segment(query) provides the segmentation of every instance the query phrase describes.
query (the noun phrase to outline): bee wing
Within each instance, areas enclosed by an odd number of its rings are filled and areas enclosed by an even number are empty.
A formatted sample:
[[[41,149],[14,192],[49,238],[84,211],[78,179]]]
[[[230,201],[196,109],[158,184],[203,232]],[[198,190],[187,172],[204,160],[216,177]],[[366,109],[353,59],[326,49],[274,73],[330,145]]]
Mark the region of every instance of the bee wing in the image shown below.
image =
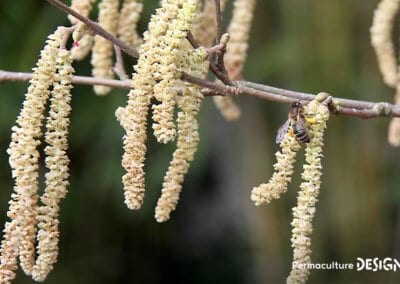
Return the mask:
[[[285,135],[288,131],[290,126],[290,121],[289,119],[278,129],[276,137],[276,143],[279,144],[282,142]]]

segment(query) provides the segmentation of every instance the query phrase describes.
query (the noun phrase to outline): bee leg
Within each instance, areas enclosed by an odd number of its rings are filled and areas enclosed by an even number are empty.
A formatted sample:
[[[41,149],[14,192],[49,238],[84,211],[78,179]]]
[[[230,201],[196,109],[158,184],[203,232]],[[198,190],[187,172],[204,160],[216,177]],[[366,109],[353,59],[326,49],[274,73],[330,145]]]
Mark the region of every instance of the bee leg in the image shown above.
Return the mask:
[[[292,128],[289,128],[288,132],[291,137],[294,137],[295,136]]]

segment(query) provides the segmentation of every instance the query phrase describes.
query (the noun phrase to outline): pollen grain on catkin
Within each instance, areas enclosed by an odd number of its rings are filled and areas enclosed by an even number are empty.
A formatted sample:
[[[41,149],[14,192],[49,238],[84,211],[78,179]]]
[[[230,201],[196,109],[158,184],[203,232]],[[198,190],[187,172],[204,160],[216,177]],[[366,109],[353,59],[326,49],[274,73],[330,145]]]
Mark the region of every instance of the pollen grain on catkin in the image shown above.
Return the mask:
[[[11,220],[5,223],[4,235],[1,247],[0,283],[8,283],[14,278],[18,254],[21,266],[26,275],[30,275],[35,259],[35,248],[37,205],[38,199],[39,153],[37,149],[42,135],[42,123],[47,100],[50,93],[49,89],[53,82],[56,69],[56,60],[63,33],[63,28],[59,28],[47,38],[46,44],[34,69],[33,76],[30,82],[21,111],[17,119],[17,125],[12,128],[11,142],[7,152],[10,156],[9,161],[12,171],[12,176],[15,180],[14,191],[11,198],[7,215]]]
[[[47,145],[44,150],[46,155],[45,162],[48,171],[45,175],[45,189],[43,194],[40,199],[42,204],[38,209],[37,221],[39,230],[37,236],[37,258],[32,270],[32,278],[36,281],[40,282],[45,280],[48,274],[52,269],[54,264],[57,260],[58,250],[59,228],[58,230],[59,218],[60,202],[67,194],[68,179],[69,175],[68,169],[69,163],[69,159],[67,155],[68,139],[69,114],[71,110],[70,102],[71,100],[72,78],[74,71],[72,67],[72,60],[70,52],[61,48],[57,62],[57,71],[50,100],[50,106],[46,126],[45,141]]]
[[[92,68],[92,73],[95,78],[101,78],[112,79],[114,76],[112,68],[113,66],[113,44],[106,39],[100,36],[96,35],[94,38],[94,42],[92,50],[92,56],[91,60]],[[119,12],[119,0],[102,0],[98,6],[99,11],[98,22],[102,27],[112,35],[116,35],[117,31],[118,20]],[[94,92],[98,95],[104,95],[108,94],[111,90],[111,88],[107,86],[95,85],[94,88]]]
[[[327,106],[321,103],[323,101],[324,93],[321,93],[320,100],[318,96],[315,100],[305,107],[306,117],[314,117],[316,122],[310,125],[310,129],[311,141],[306,145],[305,154],[305,163],[303,166],[302,181],[298,195],[297,202],[297,206],[293,208],[292,235],[291,239],[293,251],[293,262],[300,263],[304,265],[311,264],[311,236],[313,229],[312,222],[316,209],[316,205],[321,183],[322,167],[321,163],[322,153],[322,148],[324,144],[323,137],[329,115],[329,110]],[[304,283],[307,281],[310,271],[306,269],[293,268],[287,279],[287,283],[293,284]]]

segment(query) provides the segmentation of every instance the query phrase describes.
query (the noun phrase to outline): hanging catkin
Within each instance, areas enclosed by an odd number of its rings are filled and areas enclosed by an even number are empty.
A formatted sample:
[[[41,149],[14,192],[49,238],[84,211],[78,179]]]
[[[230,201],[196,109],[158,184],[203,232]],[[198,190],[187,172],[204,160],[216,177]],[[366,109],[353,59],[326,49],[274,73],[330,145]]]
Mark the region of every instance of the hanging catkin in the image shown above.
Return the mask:
[[[9,161],[12,171],[12,175],[15,180],[14,190],[7,215],[11,220],[5,224],[5,232],[1,248],[0,283],[8,283],[15,277],[16,259],[19,253],[21,266],[25,273],[30,275],[33,267],[35,254],[36,221],[38,196],[38,171],[39,153],[37,149],[42,135],[42,122],[44,118],[44,110],[50,93],[49,89],[53,82],[56,69],[56,59],[63,32],[63,28],[58,28],[55,33],[49,36],[45,46],[41,53],[28,88],[23,105],[23,107],[17,119],[17,125],[12,128],[11,142],[7,152],[10,156]]]
[[[44,150],[46,155],[45,162],[48,171],[45,176],[45,189],[43,194],[40,199],[42,204],[38,209],[37,221],[39,230],[37,236],[38,248],[36,261],[32,271],[32,278],[36,281],[44,281],[57,259],[58,253],[58,241],[60,233],[58,228],[59,218],[60,200],[65,197],[67,191],[69,171],[68,173],[69,159],[67,155],[68,141],[67,142],[68,132],[72,83],[71,83],[74,70],[71,65],[72,59],[69,51],[61,48],[57,62],[57,72],[50,100],[51,103],[46,125],[45,141],[47,145]]]
[[[132,47],[137,48],[142,44],[142,40],[137,31],[137,27],[143,7],[142,0],[124,0],[120,13],[118,23],[118,35],[121,40],[127,44]]]
[[[100,36],[96,35],[94,38],[94,44],[92,50],[92,56],[91,60],[92,68],[92,73],[95,78],[102,78],[111,79],[114,77],[112,67],[113,69],[113,44],[106,39]],[[119,11],[119,0],[102,0],[98,6],[99,10],[98,23],[107,31],[114,36],[117,32],[117,28]],[[107,86],[95,85],[94,90],[97,95],[104,95],[108,94],[111,90],[111,88]]]

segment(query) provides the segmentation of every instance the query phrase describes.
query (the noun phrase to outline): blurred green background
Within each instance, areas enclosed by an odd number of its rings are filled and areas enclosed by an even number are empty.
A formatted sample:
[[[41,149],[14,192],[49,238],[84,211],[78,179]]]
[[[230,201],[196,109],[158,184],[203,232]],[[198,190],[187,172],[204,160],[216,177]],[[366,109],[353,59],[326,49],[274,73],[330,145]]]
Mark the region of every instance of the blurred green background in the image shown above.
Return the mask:
[[[114,116],[115,109],[126,103],[126,91],[116,90],[106,97],[96,97],[90,87],[78,86],[73,90],[70,143],[71,172],[69,194],[62,203],[60,253],[58,262],[45,283],[283,283],[290,270],[292,255],[290,244],[292,208],[295,204],[301,166],[299,160],[294,180],[287,194],[267,206],[255,207],[249,198],[252,187],[270,178],[276,147],[274,143],[275,132],[286,119],[288,106],[247,97],[237,99],[242,108],[242,119],[234,123],[225,122],[215,109],[211,99],[206,99],[200,115],[201,141],[195,160],[185,180],[180,202],[170,221],[158,225],[153,218],[155,204],[160,194],[162,180],[175,145],[158,145],[150,135],[147,165],[147,191],[144,207],[136,213],[125,208],[121,183],[122,130]],[[247,64],[244,73],[245,79],[284,88],[308,92],[326,91],[335,96],[376,101],[392,101],[394,90],[385,87],[378,71],[375,56],[369,42],[369,32],[373,11],[379,1],[313,0],[273,0],[259,2],[256,10]],[[366,120],[348,117],[331,117],[326,136],[323,179],[312,238],[313,262],[325,263],[333,261],[355,263],[357,257],[400,257],[400,190],[400,150],[389,146],[386,141],[389,118]],[[1,0],[0,5],[0,69],[12,71],[29,71],[34,65],[46,36],[59,25],[69,25],[65,15],[44,1]],[[8,83],[0,84],[0,219],[3,224],[13,183],[6,153],[10,138],[10,130],[19,112],[27,83]],[[314,270],[308,283],[400,283],[399,273]],[[145,10],[140,23],[140,31],[145,30],[146,24],[158,1],[145,1]],[[78,75],[90,75],[89,59],[75,65]],[[33,283],[20,270],[14,283]],[[225,21],[230,19],[227,11]]]

